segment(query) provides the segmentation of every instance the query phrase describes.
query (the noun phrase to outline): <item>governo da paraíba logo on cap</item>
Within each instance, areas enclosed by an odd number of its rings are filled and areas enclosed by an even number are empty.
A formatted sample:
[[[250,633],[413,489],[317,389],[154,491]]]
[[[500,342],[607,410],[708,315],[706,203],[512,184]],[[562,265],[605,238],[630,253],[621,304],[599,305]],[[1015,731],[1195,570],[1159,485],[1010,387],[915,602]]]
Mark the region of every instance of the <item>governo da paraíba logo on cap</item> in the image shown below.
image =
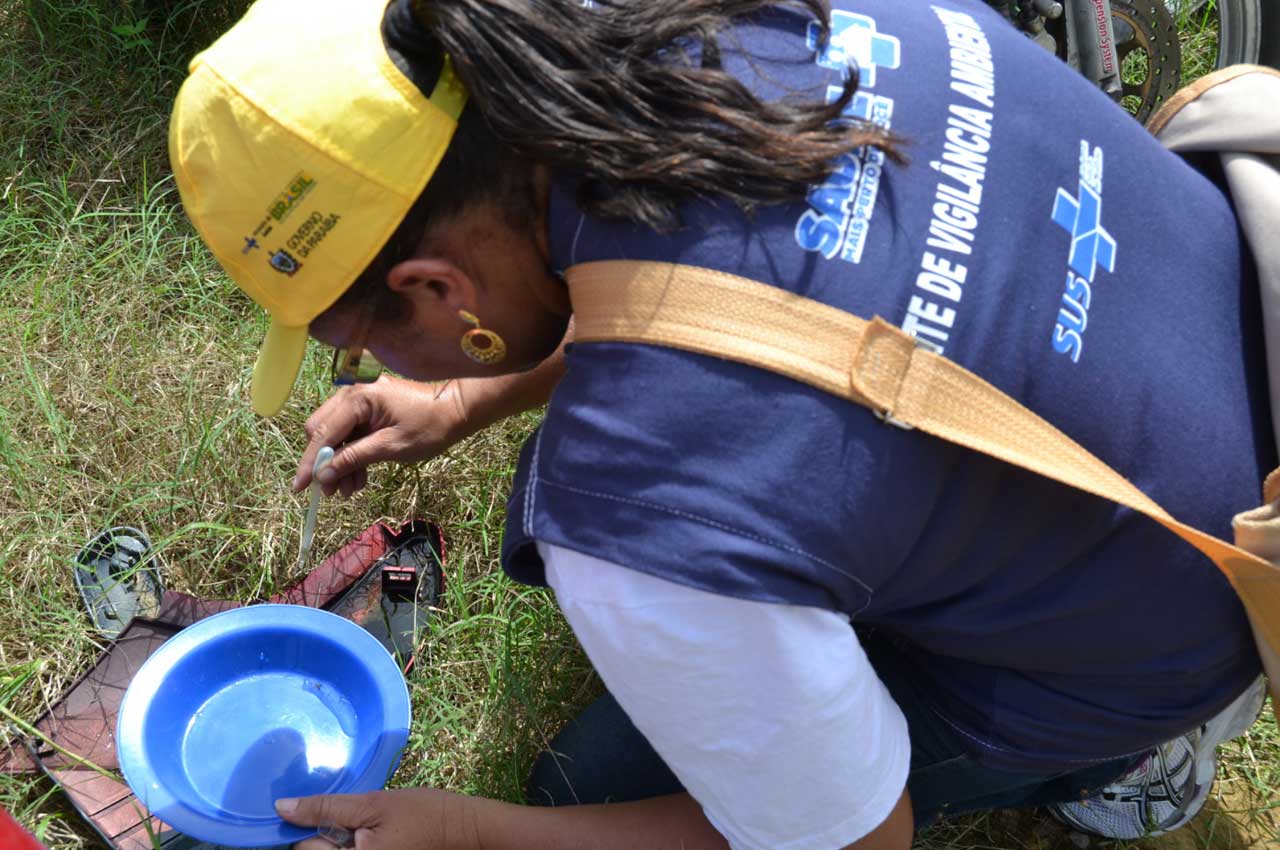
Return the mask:
[[[279,249],[269,256],[269,265],[276,271],[291,277],[299,271],[302,266],[290,253],[282,249]]]

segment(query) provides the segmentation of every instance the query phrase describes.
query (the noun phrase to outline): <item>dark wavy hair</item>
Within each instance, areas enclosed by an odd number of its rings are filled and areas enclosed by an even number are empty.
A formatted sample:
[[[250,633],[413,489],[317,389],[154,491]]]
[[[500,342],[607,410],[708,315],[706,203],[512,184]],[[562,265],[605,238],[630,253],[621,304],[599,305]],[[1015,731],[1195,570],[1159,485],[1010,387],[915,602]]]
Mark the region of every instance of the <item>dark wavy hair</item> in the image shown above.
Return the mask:
[[[831,103],[793,98],[764,102],[721,66],[717,34],[735,20],[781,7],[810,16],[822,26],[822,42],[828,37],[829,7],[826,0],[602,0],[584,6],[583,0],[395,0],[388,9],[383,37],[394,60],[425,91],[429,91],[446,54],[471,95],[453,141],[428,186],[382,252],[339,303],[351,301],[380,281],[391,264],[412,254],[431,225],[477,203],[492,203],[517,223],[532,220],[531,163],[545,164],[555,173],[578,178],[578,205],[591,216],[632,221],[662,231],[678,226],[677,206],[691,199],[727,200],[748,213],[761,206],[796,201],[828,176],[837,156],[871,144],[901,162],[894,138],[878,126],[842,115],[857,89],[857,74],[851,74],[840,97]]]

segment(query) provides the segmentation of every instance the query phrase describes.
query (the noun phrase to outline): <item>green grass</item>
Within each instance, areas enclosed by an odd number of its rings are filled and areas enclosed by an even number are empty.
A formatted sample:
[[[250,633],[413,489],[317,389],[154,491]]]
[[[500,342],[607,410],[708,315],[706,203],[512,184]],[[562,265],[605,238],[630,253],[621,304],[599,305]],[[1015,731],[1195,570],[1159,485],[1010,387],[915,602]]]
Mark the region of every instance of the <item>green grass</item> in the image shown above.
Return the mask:
[[[1179,8],[1175,17],[1181,37],[1182,78],[1187,81],[1196,79],[1215,69],[1218,58],[1218,21],[1217,0],[1211,0],[1197,9],[1191,3]]]
[[[287,490],[304,443],[302,420],[325,394],[326,353],[316,350],[307,361],[300,391],[285,414],[271,422],[254,418],[245,405],[248,374],[265,325],[204,250],[179,211],[166,157],[166,116],[186,59],[228,24],[245,4],[228,2],[161,3],[33,1],[0,3],[0,346],[10,357],[0,379],[0,710],[30,722],[69,685],[102,648],[87,626],[68,566],[78,547],[98,528],[122,522],[150,531],[169,587],[211,597],[258,601],[291,584],[304,504]],[[314,550],[331,552],[376,519],[432,518],[448,529],[448,591],[410,683],[416,719],[411,750],[396,780],[517,799],[533,754],[597,688],[568,628],[545,593],[511,584],[497,569],[505,499],[517,447],[537,421],[530,416],[472,439],[423,467],[378,470],[374,487],[352,500],[325,503]],[[53,849],[99,846],[48,782],[0,777],[0,805],[17,813]]]
[[[0,723],[34,720],[102,649],[87,623],[67,565],[93,531],[116,522],[141,525],[153,535],[168,587],[210,597],[258,601],[296,581],[294,561],[304,504],[286,491],[304,442],[301,422],[326,393],[324,352],[308,357],[300,390],[282,416],[268,422],[253,417],[246,406],[247,379],[264,323],[206,253],[179,210],[165,155],[165,122],[185,62],[239,14],[243,0],[0,0],[0,347],[10,358],[0,375]],[[415,714],[410,751],[396,780],[517,800],[533,755],[599,688],[548,594],[506,581],[497,567],[505,500],[517,446],[537,421],[529,415],[491,430],[418,467],[377,469],[371,488],[350,501],[326,501],[314,549],[331,552],[377,518],[431,517],[446,529],[449,549],[447,594],[426,638],[410,685]],[[1221,836],[1238,834],[1275,842],[1280,739],[1273,724],[1263,723],[1224,756],[1219,802],[1194,827],[1210,830],[1191,847],[1230,847]],[[35,777],[0,777],[0,806],[15,812],[53,850],[100,846],[50,783]],[[963,819],[920,836],[919,847],[1068,847],[1066,833],[1036,815],[1017,813]]]

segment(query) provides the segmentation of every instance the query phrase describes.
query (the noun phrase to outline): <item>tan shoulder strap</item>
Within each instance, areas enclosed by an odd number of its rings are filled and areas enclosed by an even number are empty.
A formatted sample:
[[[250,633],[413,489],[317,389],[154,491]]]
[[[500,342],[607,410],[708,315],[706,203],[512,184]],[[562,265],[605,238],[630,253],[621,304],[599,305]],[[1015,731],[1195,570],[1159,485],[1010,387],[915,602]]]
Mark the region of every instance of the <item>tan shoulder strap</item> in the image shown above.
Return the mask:
[[[1178,521],[1117,472],[1045,420],[965,368],[918,345],[913,338],[880,318],[868,321],[838,309],[762,283],[702,268],[653,262],[611,261],[577,265],[567,271],[577,342],[622,341],[661,345],[719,357],[773,371],[868,407],[887,422],[922,431],[1131,508],[1154,519],[1211,558],[1232,584],[1247,609],[1261,649],[1270,649],[1267,667],[1273,686],[1280,681],[1280,569],[1252,554]]]
[[[1238,144],[1242,136],[1246,138],[1252,133],[1257,139],[1257,128],[1249,126],[1258,116],[1260,108],[1269,107],[1274,115],[1274,88],[1264,87],[1255,91],[1234,91],[1226,101],[1215,104],[1214,113],[1208,117],[1216,123],[1227,123],[1229,126],[1209,128],[1212,135],[1207,150],[1258,150],[1254,146],[1230,147],[1225,143],[1233,138]],[[1250,76],[1269,77],[1280,77],[1280,71],[1270,67],[1252,64],[1235,64],[1214,71],[1181,88],[1158,109],[1147,123],[1147,129],[1153,136],[1160,137],[1165,130],[1184,110],[1212,91],[1241,78]],[[1222,110],[1243,110],[1243,115],[1224,114]],[[1197,119],[1196,124],[1205,123]]]

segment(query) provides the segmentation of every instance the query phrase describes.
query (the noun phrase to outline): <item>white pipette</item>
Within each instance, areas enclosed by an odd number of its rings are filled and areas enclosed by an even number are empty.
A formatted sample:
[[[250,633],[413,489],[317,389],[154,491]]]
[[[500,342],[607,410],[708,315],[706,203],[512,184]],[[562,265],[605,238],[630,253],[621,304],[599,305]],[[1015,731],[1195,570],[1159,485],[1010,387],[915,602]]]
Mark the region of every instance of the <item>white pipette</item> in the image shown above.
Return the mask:
[[[310,499],[302,533],[299,551],[298,566],[300,570],[306,566],[314,535],[321,496],[321,486],[317,479],[319,472],[333,459],[334,451],[331,447],[325,446],[318,451],[313,467],[310,488]]]

